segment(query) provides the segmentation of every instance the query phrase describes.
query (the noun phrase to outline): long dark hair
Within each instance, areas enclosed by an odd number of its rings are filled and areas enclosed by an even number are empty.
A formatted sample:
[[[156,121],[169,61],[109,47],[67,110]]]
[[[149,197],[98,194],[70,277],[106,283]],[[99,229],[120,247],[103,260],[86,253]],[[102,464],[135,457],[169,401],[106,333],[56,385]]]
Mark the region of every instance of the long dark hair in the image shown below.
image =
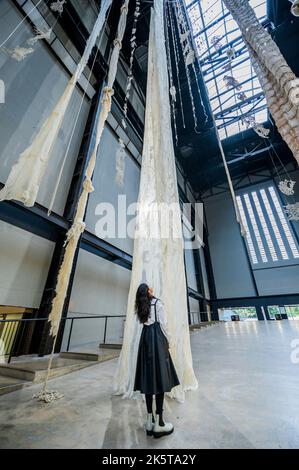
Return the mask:
[[[148,293],[149,286],[145,283],[143,283],[139,285],[139,286],[136,293],[135,308],[136,313],[139,319],[140,323],[146,323],[150,315],[150,311],[151,301],[152,298]]]

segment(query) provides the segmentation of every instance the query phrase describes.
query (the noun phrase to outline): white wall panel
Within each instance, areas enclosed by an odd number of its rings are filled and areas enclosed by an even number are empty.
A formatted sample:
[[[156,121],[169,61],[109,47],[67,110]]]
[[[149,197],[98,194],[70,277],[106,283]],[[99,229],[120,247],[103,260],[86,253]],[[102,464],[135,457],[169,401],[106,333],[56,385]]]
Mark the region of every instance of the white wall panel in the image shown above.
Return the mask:
[[[93,233],[97,234],[96,225],[101,218],[99,214],[99,204],[104,202],[111,204],[115,211],[116,217],[118,213],[118,195],[126,195],[127,206],[137,202],[139,189],[140,169],[134,160],[133,160],[126,151],[124,179],[124,184],[122,188],[115,182],[116,170],[116,153],[119,147],[118,141],[115,135],[108,125],[106,125],[102,138],[93,178],[93,183],[95,190],[90,195],[86,217],[87,229]],[[133,240],[122,235],[116,229],[115,238],[108,234],[107,241],[130,254],[133,252]],[[129,215],[126,220],[128,222],[133,218]],[[116,219],[117,225],[117,229],[123,224],[118,224],[118,220]]]
[[[54,248],[54,243],[32,234],[10,224],[0,221],[0,236],[1,240],[0,249],[0,305],[7,305],[34,308],[39,307],[51,260]]]
[[[126,315],[127,301],[131,272],[128,270],[95,255],[87,252],[81,249],[79,253],[78,262],[73,285],[69,309],[69,316],[84,314],[103,315]],[[72,348],[93,344],[97,344],[103,339],[104,329],[104,321],[101,319],[87,319],[85,320],[76,320],[74,324],[71,344]],[[107,342],[120,342],[122,336],[124,319],[118,318],[109,320],[107,332]],[[70,323],[68,320],[64,336],[63,348],[65,348],[67,340]]]

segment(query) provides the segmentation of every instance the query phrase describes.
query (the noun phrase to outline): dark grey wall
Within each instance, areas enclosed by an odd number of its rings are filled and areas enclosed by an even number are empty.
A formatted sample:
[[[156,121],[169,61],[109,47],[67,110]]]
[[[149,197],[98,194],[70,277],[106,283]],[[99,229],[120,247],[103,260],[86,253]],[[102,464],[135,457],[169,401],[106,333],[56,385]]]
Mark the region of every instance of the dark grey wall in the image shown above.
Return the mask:
[[[247,258],[239,228],[235,218],[233,205],[229,194],[225,193],[209,198],[204,205],[207,219],[208,239],[215,282],[216,287],[217,297],[224,298],[254,296],[255,292],[254,285],[251,276]]]
[[[231,196],[227,193],[223,193],[207,199],[205,202],[205,207],[209,237],[209,244],[214,275],[216,287],[217,297],[221,299],[229,298],[250,297],[255,296],[256,292],[252,275],[254,278],[258,295],[270,295],[297,294],[299,290],[299,264],[290,266],[279,266],[266,269],[256,269],[251,272],[251,265],[247,257],[245,245],[240,233],[239,227],[236,221]],[[298,180],[297,187],[299,184],[299,172],[294,172],[291,177]],[[299,221],[292,224],[297,234],[299,230]],[[294,197],[298,200],[299,194]]]

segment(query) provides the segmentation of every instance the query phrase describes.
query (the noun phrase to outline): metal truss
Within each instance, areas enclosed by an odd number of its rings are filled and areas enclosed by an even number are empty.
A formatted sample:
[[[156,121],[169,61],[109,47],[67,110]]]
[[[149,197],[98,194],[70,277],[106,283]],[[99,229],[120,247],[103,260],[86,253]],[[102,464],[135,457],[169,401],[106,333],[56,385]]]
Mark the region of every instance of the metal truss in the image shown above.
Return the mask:
[[[256,114],[267,109],[263,92],[257,81],[257,77],[252,68],[248,66],[250,59],[246,45],[238,28],[232,26],[232,18],[221,0],[216,1],[209,6],[210,9],[215,5],[221,3],[221,8],[218,12],[217,17],[207,20],[207,11],[204,11],[205,4],[203,0],[193,0],[187,6],[187,13],[193,12],[198,15],[196,22],[200,21],[200,30],[193,35],[195,42],[201,36],[206,50],[202,54],[199,49],[198,54],[203,77],[207,86],[210,97],[211,106],[216,120],[218,129],[223,129],[222,138],[245,129],[240,126],[240,118]],[[222,79],[225,75],[232,75],[238,80],[242,89],[238,91],[233,88],[223,90]],[[211,37],[215,35],[217,30],[219,31],[219,39],[220,47],[216,49],[211,43]],[[244,67],[250,70],[247,78],[240,80],[241,71]],[[269,19],[262,17],[261,22],[264,27],[269,26]],[[234,60],[229,60],[228,51],[234,48]],[[253,3],[253,7],[264,5],[265,1],[261,0]],[[240,92],[245,94],[243,98]],[[247,85],[245,90],[244,85]],[[237,127],[231,126],[233,124]]]

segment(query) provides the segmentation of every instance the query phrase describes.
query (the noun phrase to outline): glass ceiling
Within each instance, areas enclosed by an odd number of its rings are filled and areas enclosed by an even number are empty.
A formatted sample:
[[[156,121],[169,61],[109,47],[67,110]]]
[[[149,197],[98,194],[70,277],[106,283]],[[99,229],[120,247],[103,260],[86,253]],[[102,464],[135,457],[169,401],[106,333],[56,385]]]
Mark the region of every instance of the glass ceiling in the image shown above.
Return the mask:
[[[252,126],[251,115],[259,124],[267,121],[267,110],[266,101],[258,80],[249,60],[249,55],[237,25],[221,0],[185,0],[186,5],[192,27],[193,36],[197,49],[212,108],[220,135],[222,139],[242,131]],[[266,0],[250,0],[249,2],[254,9],[260,21],[265,25],[267,20],[266,13]],[[224,76],[234,77],[241,86],[239,90],[226,83]],[[245,123],[241,122],[241,117],[247,118]]]

